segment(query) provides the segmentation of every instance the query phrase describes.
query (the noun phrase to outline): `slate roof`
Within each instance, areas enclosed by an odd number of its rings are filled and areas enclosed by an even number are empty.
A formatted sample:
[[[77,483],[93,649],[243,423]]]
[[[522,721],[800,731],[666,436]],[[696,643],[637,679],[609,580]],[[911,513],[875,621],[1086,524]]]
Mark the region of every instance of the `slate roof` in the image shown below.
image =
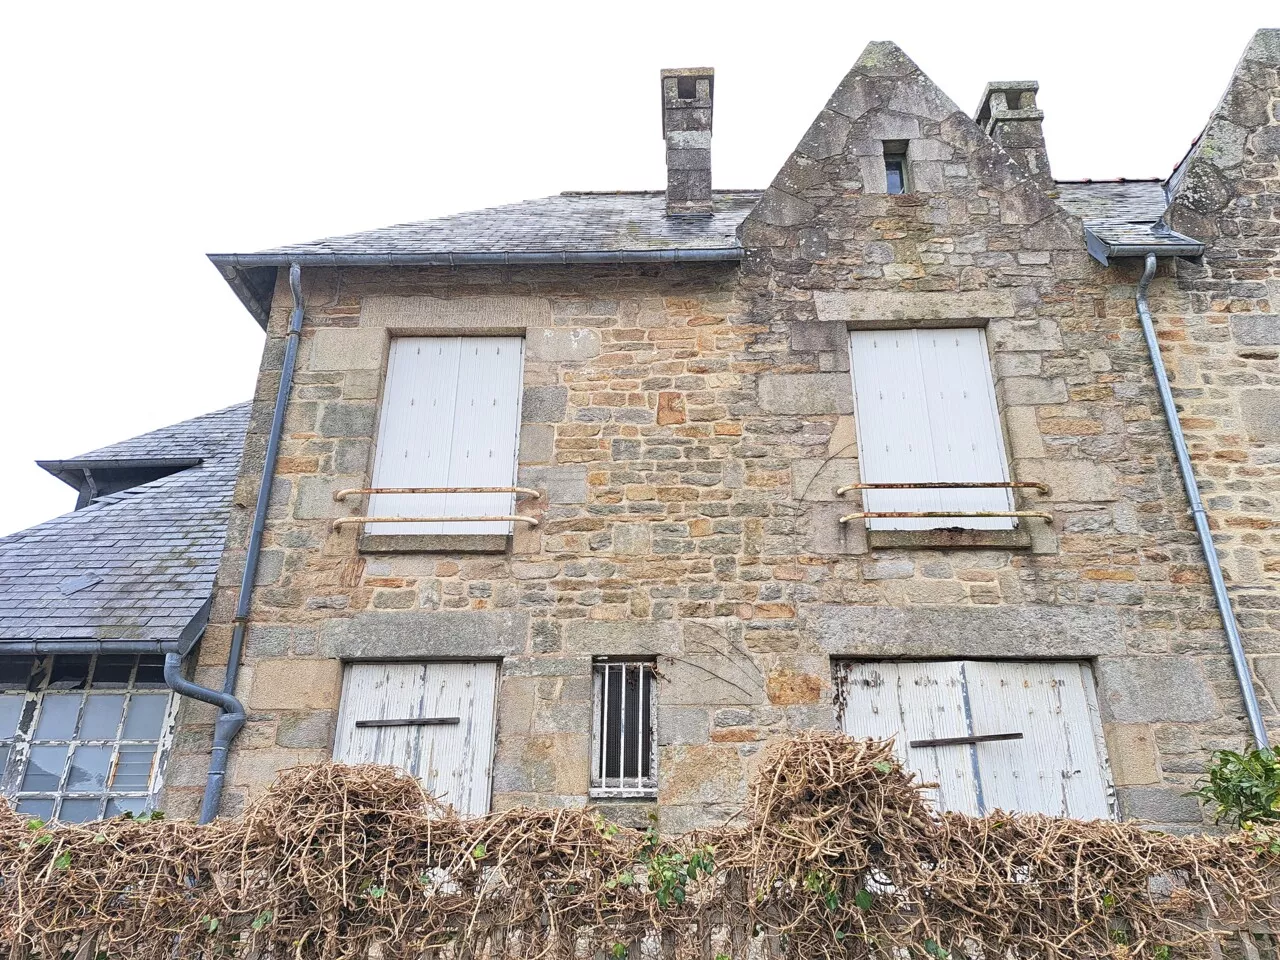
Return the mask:
[[[1168,204],[1164,182],[1156,180],[1119,180],[1115,181],[1061,181],[1057,183],[1059,204],[1082,220],[1086,229],[1090,252],[1106,263],[1106,256],[1114,256],[1117,250],[1127,247],[1165,249],[1171,254],[1193,255],[1200,253],[1201,243],[1165,227],[1162,220]]]
[[[246,402],[80,455],[60,463],[172,458],[199,459],[201,463],[153,481],[96,499],[87,507],[0,539],[0,640],[101,640],[174,641],[211,594],[227,525],[230,499],[236,481],[251,405]]]
[[[541,254],[549,262],[559,262],[565,255],[713,251],[741,255],[735,230],[761,196],[761,191],[715,191],[711,216],[667,216],[664,192],[563,193],[559,195],[269,249],[255,254],[211,254],[214,263],[244,266],[284,265],[296,259],[311,263],[337,265],[376,262],[452,265],[480,256],[495,261]]]
[[[209,255],[253,315],[265,325],[278,268],[296,260],[304,265],[440,265],[646,261],[712,259],[737,260],[742,254],[736,231],[762,194],[759,190],[715,191],[711,217],[667,217],[663,191],[573,192],[434,219],[411,222],[245,254],[213,254]],[[1150,244],[1194,242],[1185,237],[1160,235],[1151,230],[1168,205],[1160,181],[1059,181],[1059,203],[1109,242]]]

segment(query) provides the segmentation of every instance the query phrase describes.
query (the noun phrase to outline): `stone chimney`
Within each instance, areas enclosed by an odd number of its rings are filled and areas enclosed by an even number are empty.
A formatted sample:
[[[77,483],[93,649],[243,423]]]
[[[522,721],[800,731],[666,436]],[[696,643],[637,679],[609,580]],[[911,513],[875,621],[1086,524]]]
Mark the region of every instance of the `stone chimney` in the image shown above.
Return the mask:
[[[712,116],[714,71],[710,68],[662,69],[661,80],[663,132],[666,143],[667,187],[667,215],[672,216],[704,216],[712,213],[711,158]]]
[[[1044,114],[1036,105],[1037,81],[1032,81],[988,82],[975,119],[979,126],[1019,162],[1035,180],[1048,190],[1054,188],[1042,127]]]

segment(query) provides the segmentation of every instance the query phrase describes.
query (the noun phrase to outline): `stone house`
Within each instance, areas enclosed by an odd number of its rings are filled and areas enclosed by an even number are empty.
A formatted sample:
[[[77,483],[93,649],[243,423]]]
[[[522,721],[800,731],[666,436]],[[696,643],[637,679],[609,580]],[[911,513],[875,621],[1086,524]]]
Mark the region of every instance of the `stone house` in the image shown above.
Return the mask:
[[[332,758],[400,763],[461,810],[598,803],[620,819],[658,813],[665,831],[724,821],[739,810],[754,760],[766,739],[809,727],[896,738],[900,753],[954,810],[1017,809],[1195,825],[1202,813],[1184,794],[1216,747],[1239,747],[1280,729],[1280,319],[1280,30],[1257,32],[1198,141],[1166,181],[1054,181],[1032,82],[990,84],[974,117],[962,112],[892,43],[871,43],[764,191],[711,190],[712,70],[664,70],[660,81],[669,181],[666,192],[577,193],[270,250],[211,257],[268,335],[208,625],[180,687],[215,704],[183,702],[161,802],[176,815],[232,813],[287,766]],[[1211,530],[1225,585],[1219,592],[1199,532]],[[1168,371],[1179,432],[1166,421],[1159,376]],[[1154,315],[1154,355],[1144,334],[1140,302]]]

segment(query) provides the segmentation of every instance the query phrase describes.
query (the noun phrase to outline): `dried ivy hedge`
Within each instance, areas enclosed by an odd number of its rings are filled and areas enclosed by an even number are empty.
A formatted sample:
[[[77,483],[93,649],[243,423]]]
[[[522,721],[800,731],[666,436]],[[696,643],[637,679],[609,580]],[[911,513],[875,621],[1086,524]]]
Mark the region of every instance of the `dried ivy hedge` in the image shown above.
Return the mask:
[[[935,817],[886,744],[817,732],[777,743],[763,760],[742,825],[671,838],[615,826],[588,810],[515,810],[464,820],[436,807],[414,780],[388,768],[323,765],[290,770],[242,817],[200,826],[187,822],[112,822],[35,828],[8,810],[0,810],[0,944],[10,944],[10,957],[159,958],[412,958],[432,951],[457,960],[653,956],[730,960],[754,957],[839,958],[912,956],[1036,958],[1209,956],[1218,932],[1241,926],[1280,928],[1280,858],[1248,835],[1171,837],[1122,823],[1076,821],[1038,816]]]

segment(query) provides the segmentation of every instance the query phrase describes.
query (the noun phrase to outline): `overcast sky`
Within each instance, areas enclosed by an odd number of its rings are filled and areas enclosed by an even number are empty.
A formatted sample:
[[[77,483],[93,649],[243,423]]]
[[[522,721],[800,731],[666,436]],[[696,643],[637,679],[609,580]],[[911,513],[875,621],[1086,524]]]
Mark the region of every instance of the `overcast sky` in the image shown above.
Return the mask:
[[[1173,6],[1108,3],[828,3],[557,3],[278,3],[12,3],[0,14],[5,184],[0,233],[4,285],[0,393],[9,426],[0,453],[0,535],[72,509],[75,494],[31,461],[62,458],[249,398],[259,358],[262,333],[203,254],[238,252],[579,189],[646,189],[665,185],[657,74],[662,67],[713,66],[717,71],[713,169],[716,188],[764,187],[869,40],[895,40],[964,109],[973,111],[987,80],[1038,79],[1052,168],[1058,178],[1164,177],[1199,132],[1255,27],[1280,25],[1275,1],[1214,3],[1211,16],[1173,16]]]

